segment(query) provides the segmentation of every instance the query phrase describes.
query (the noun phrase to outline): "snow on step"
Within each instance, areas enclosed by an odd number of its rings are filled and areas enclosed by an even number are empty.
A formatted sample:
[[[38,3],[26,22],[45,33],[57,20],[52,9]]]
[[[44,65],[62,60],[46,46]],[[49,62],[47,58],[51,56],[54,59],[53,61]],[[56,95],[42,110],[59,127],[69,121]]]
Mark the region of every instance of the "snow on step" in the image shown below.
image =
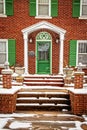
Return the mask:
[[[49,104],[45,103],[41,104],[37,103],[27,104],[29,103],[18,103],[20,104],[16,104],[16,106],[70,106],[66,104],[56,104],[56,105],[53,103]]]
[[[19,97],[21,98],[17,98],[17,100],[64,100],[66,101],[68,99],[64,98],[59,98],[51,97],[53,98],[45,97],[40,97],[37,99],[37,97]]]
[[[47,84],[55,84],[53,85],[59,84],[63,85],[65,83],[61,82],[43,82],[45,81],[41,82],[37,82],[33,81],[35,82],[25,82],[23,83],[27,85],[28,84],[44,84],[42,85]]]
[[[62,78],[58,79],[53,78],[55,79],[53,79],[49,78],[51,79],[47,78],[24,78],[24,80],[33,80],[31,81],[39,80],[37,81],[42,80],[46,81],[44,80],[53,81],[51,80],[56,81],[63,81],[63,79]]]
[[[26,92],[22,91],[24,92],[18,92],[18,94],[54,94],[52,95],[57,94],[65,94],[66,95],[68,93],[62,92],[28,92],[24,91]]]

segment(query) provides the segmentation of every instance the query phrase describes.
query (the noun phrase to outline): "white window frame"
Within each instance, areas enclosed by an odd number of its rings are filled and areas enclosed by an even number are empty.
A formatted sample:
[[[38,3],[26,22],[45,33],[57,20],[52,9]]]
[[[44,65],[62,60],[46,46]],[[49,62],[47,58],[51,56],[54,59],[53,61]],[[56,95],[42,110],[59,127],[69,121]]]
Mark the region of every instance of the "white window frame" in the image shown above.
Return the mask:
[[[77,67],[79,63],[78,62],[78,55],[79,47],[79,43],[83,42],[82,43],[82,44],[85,43],[87,43],[87,40],[78,40],[77,43],[77,47],[76,60],[76,65]],[[83,65],[83,68],[87,67],[87,63],[86,65]]]
[[[6,14],[6,9],[5,0],[3,0],[4,8],[3,14],[0,14],[0,17],[7,17]]]
[[[80,0],[80,17],[78,18],[83,19],[87,19],[87,15],[82,15],[82,9],[83,3],[82,5],[83,0]]]
[[[5,42],[6,46],[6,61],[8,61],[8,40],[6,39],[0,39],[0,42]],[[3,69],[4,65],[5,64],[0,64],[0,68],[1,66]]]
[[[38,0],[36,0],[36,17],[34,18],[39,18],[44,19],[42,18],[47,19],[51,19],[52,18],[51,15],[51,0],[49,0],[49,15],[48,16],[46,15],[47,16],[39,15],[38,14]]]

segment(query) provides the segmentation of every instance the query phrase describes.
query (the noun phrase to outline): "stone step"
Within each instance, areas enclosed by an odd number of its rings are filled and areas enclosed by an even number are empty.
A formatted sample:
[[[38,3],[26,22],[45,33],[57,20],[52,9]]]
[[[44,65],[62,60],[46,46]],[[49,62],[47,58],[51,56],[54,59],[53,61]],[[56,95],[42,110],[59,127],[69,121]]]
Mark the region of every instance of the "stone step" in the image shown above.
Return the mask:
[[[34,98],[30,97],[25,98],[27,97],[20,97],[22,98],[17,98],[17,103],[37,103],[41,104],[46,103],[50,103],[48,104],[54,103],[55,105],[58,104],[68,104],[69,106],[70,102],[68,99],[64,98],[53,98],[41,97],[37,98],[33,97]]]
[[[29,82],[33,81],[36,82],[34,81],[38,82],[36,81],[41,82],[43,82],[43,80],[46,82],[56,82],[54,81],[59,82],[64,80],[62,79],[57,79],[53,78],[55,79],[49,78],[24,78],[24,81],[28,82],[29,80]]]
[[[32,75],[28,74],[30,75],[27,75],[23,78],[34,78],[32,79],[37,78],[35,79],[39,78],[37,79],[41,78],[46,79],[44,78],[51,79],[51,78],[54,79],[52,78],[57,79],[62,79],[64,77],[61,75],[44,75],[46,74],[43,75],[39,74],[41,75],[36,74]]]
[[[54,86],[59,86],[63,87],[64,85],[64,81],[63,76],[57,75],[28,75],[30,76],[25,76],[24,78],[24,82],[23,83],[28,86],[36,86],[34,85],[39,86],[37,85],[44,86],[42,85],[47,86],[51,86],[49,85]]]
[[[18,92],[17,96],[17,100],[16,109],[19,110],[34,110],[32,109],[36,110],[34,109],[41,110],[61,110],[62,112],[62,109],[68,109],[66,110],[70,111],[70,101],[68,91],[67,91],[63,89],[55,89],[58,87],[54,87],[56,88],[52,90],[52,86],[50,90],[49,86],[48,85],[47,89],[45,88],[40,89],[42,88],[37,89],[39,88],[36,89],[31,87],[30,88],[29,90],[28,87],[25,89],[24,88],[20,90],[22,91]]]
[[[35,109],[40,110],[53,110],[62,111],[63,109],[67,109],[65,110],[70,111],[71,107],[70,109],[70,105],[63,104],[59,104],[55,105],[52,103],[53,104],[49,104],[45,103],[40,105],[39,103],[34,104],[36,103],[28,104],[22,103],[20,104],[16,104],[16,109],[19,110],[37,110]]]
[[[37,97],[37,98],[41,97],[45,97],[52,98],[50,97],[63,98],[69,98],[69,94],[64,92],[22,92],[24,91],[20,92],[17,94],[18,99],[20,97]]]
[[[52,81],[48,82],[44,81],[40,82],[36,81],[38,82],[33,81],[29,82],[31,81],[27,81],[22,84],[24,84],[28,86],[36,86],[34,85],[38,86],[39,85],[44,86],[42,85],[47,86],[49,85],[50,87],[50,85],[55,86],[59,86],[63,87],[64,85],[64,83],[62,82],[50,82]]]

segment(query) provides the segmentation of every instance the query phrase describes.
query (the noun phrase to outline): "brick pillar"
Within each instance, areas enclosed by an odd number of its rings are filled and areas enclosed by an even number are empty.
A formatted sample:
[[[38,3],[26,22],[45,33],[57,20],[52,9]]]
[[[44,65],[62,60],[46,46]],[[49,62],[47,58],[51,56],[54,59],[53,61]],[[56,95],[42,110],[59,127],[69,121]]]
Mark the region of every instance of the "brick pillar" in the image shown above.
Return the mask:
[[[75,78],[74,79],[74,88],[77,89],[83,88],[83,82],[84,76],[84,72],[78,72],[78,71],[74,73]]]
[[[11,69],[4,69],[2,70],[3,80],[3,88],[5,88],[10,89],[12,86],[12,76],[11,76],[13,72]]]

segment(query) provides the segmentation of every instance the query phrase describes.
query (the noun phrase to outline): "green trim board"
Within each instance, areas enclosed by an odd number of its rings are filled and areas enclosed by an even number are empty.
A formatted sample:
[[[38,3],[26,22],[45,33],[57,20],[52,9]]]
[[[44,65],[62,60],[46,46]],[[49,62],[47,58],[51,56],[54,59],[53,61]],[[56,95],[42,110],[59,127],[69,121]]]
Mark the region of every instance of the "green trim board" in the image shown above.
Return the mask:
[[[10,65],[11,66],[15,65],[16,61],[16,40],[14,39],[8,39],[8,61]]]
[[[14,7],[13,0],[5,0],[6,13],[7,16],[13,16],[14,12]]]
[[[29,12],[30,16],[36,16],[36,0],[29,0],[29,4],[30,8]]]
[[[57,17],[58,15],[58,0],[51,0],[51,16],[53,17]]]
[[[72,7],[73,5],[72,10],[72,16],[75,17],[80,17],[80,0],[73,0],[73,2]]]
[[[72,66],[76,66],[76,59],[77,47],[77,40],[70,40],[70,48],[69,61],[69,65]]]

